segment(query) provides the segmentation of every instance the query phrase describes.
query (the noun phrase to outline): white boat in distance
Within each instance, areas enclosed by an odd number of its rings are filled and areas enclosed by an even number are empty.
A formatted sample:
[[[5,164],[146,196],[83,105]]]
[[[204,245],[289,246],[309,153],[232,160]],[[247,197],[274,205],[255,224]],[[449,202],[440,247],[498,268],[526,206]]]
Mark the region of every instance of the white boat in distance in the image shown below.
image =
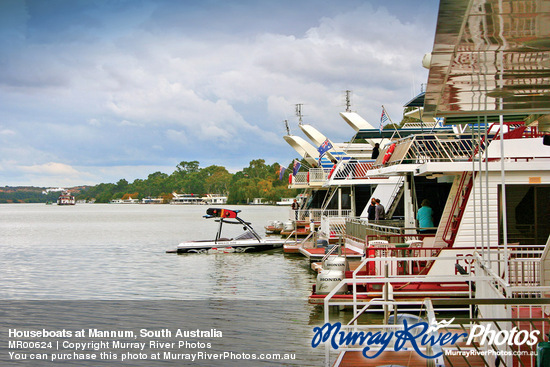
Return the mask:
[[[281,206],[288,206],[292,205],[294,199],[297,199],[295,198],[281,198],[281,200],[277,202],[276,201],[276,205]]]
[[[72,195],[67,191],[60,195],[57,201],[57,205],[75,205],[76,203],[75,197]]]
[[[238,217],[239,210],[234,210],[215,208],[208,208],[204,218],[219,218],[219,227],[214,240],[200,240],[183,242],[178,245],[176,250],[169,250],[168,253],[219,253],[242,252],[254,252],[283,247],[284,239],[269,239],[261,238],[250,225],[250,223],[245,221]],[[224,223],[242,225],[245,232],[238,236],[231,239],[221,237],[222,229]]]

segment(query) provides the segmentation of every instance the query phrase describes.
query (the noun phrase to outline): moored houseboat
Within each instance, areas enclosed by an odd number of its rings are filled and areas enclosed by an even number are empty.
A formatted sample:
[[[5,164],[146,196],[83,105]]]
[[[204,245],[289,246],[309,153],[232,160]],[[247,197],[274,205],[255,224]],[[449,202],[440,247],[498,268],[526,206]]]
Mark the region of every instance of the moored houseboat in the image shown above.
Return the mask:
[[[465,333],[465,340],[456,340],[451,343],[433,343],[414,346],[406,343],[369,344],[369,349],[351,342],[340,346],[335,360],[330,358],[331,344],[325,343],[326,364],[337,366],[375,366],[393,364],[405,366],[435,365],[440,366],[539,366],[548,364],[550,353],[547,342],[550,328],[550,209],[546,201],[550,194],[550,147],[548,141],[550,114],[548,48],[530,47],[547,41],[547,33],[538,26],[548,13],[541,2],[529,2],[529,8],[518,7],[519,2],[489,1],[482,4],[472,1],[458,2],[441,0],[433,53],[426,58],[430,74],[424,102],[424,116],[443,117],[445,125],[462,125],[462,132],[443,135],[426,133],[396,140],[385,146],[366,177],[382,175],[404,177],[404,215],[400,223],[372,223],[356,218],[347,218],[343,228],[347,243],[363,248],[363,260],[353,269],[341,268],[325,295],[313,293],[324,306],[325,325],[331,321],[330,306],[351,306],[354,314],[341,325],[342,336],[348,332],[379,333],[402,330],[408,323],[395,320],[406,312],[412,315],[407,322],[434,326],[433,342],[438,340],[438,330],[452,334]],[[436,221],[434,233],[420,232],[431,229],[419,227],[416,221],[419,201],[435,192],[421,188],[429,180],[450,186]],[[359,321],[363,314],[371,311],[383,312],[385,320],[373,324]],[[483,337],[491,328],[501,339]],[[445,319],[436,314],[438,310],[451,312]],[[459,283],[463,290],[452,289]],[[390,320],[389,313],[397,314]]]
[[[76,204],[76,200],[75,198],[70,192],[66,191],[65,191],[58,197],[57,201],[57,205],[74,205]]]

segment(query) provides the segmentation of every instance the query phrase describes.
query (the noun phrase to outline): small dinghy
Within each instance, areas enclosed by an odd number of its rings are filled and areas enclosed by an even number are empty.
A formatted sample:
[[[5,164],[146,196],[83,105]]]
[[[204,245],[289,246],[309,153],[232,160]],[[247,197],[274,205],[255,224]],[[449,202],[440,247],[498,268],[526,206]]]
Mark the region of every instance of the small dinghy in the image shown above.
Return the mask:
[[[283,247],[284,239],[269,239],[261,238],[252,227],[250,223],[245,221],[238,217],[239,210],[233,210],[214,208],[208,208],[204,217],[208,219],[213,218],[219,222],[219,227],[214,240],[207,240],[189,241],[183,242],[178,245],[176,250],[166,251],[172,253],[232,253],[253,252],[266,250]],[[243,225],[244,233],[232,239],[221,237],[223,223]]]

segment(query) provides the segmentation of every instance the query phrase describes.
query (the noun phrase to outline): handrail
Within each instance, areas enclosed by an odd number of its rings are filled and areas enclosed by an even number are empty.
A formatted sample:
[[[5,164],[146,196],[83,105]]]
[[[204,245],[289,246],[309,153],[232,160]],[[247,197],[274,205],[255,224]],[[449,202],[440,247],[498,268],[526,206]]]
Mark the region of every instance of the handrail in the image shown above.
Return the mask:
[[[535,365],[536,346],[521,349],[524,353],[498,353],[502,351],[518,350],[505,344],[498,344],[491,342],[482,346],[476,343],[469,345],[436,343],[430,344],[437,348],[430,348],[430,345],[418,346],[426,355],[441,355],[437,360],[426,361],[427,365],[456,365],[447,356],[447,351],[467,351],[471,350],[482,358],[484,365],[488,366],[496,362],[502,365],[512,365],[516,366]],[[470,335],[473,326],[491,323],[497,330],[510,329],[508,325],[519,326],[523,322],[524,327],[520,328],[529,333],[534,330],[539,330],[538,342],[543,341],[550,327],[550,319],[543,317],[531,317],[527,319],[519,315],[504,317],[475,317],[471,315],[467,317],[453,317],[451,324],[447,323],[432,329],[435,341],[436,333],[454,333],[459,331]],[[435,306],[455,304],[458,300],[454,299],[433,300],[429,299],[416,300],[384,301],[378,298],[370,301],[361,309],[361,313],[365,313],[373,306],[381,306],[390,305],[394,307],[393,312],[396,316],[401,308],[406,307],[407,312],[418,311],[420,316],[431,325],[439,321],[448,320],[447,314],[436,317]],[[341,324],[341,329],[344,333],[351,331],[374,334],[376,332],[395,332],[404,326],[401,324],[392,324],[387,322],[373,323],[357,323],[358,314],[350,322]],[[487,305],[496,306],[519,307],[530,306],[531,300],[521,299],[466,299],[460,299],[461,303],[470,307]],[[365,344],[357,344],[351,343],[339,347],[340,351],[353,351],[362,352]],[[325,361],[329,366],[330,344],[328,341],[325,345]],[[461,364],[470,365],[465,353],[458,353],[454,355],[462,355]],[[370,345],[370,351],[379,351],[381,347],[374,345]],[[550,305],[550,299],[536,304],[539,306]],[[325,323],[330,322],[330,315],[325,312]],[[495,353],[485,354],[480,351],[491,350]],[[506,359],[505,355],[511,355],[512,359]],[[441,354],[443,346],[445,353]],[[523,358],[528,355],[528,360]]]
[[[303,246],[308,239],[312,236],[314,232],[310,232],[306,237],[299,242],[302,248]],[[287,237],[283,243],[284,246],[285,244],[286,246],[287,242],[291,236],[296,235],[294,234],[298,231],[294,230],[287,236]],[[298,241],[293,241],[296,242]]]
[[[400,176],[397,183],[395,184],[394,189],[391,195],[389,200],[390,204],[386,214],[386,217],[391,217],[396,208],[399,203],[398,200],[395,200],[400,193],[402,193],[402,189],[404,186],[405,177],[404,176]]]
[[[327,253],[326,253],[324,257],[323,257],[321,262],[323,263],[329,256],[333,254],[333,252],[338,248],[336,247],[341,246],[341,244],[333,246]]]
[[[298,220],[305,220],[306,217],[315,221],[320,221],[321,217],[325,216],[326,217],[332,217],[349,216],[351,213],[351,209],[340,209],[342,210],[334,209],[299,209],[298,211],[290,209],[290,216],[293,221],[297,212]]]
[[[443,232],[442,238],[446,243],[451,244],[453,243],[452,239],[447,239],[448,233],[453,221],[457,206],[459,202],[463,197],[461,192],[464,186],[465,180],[466,182],[466,178],[471,172],[462,172],[458,188],[452,205],[450,210],[448,219]],[[464,199],[468,199],[467,198],[465,193]],[[471,176],[472,181],[474,176]],[[469,192],[468,195],[469,198]],[[473,187],[473,182],[472,185]],[[472,189],[468,190],[469,191]]]

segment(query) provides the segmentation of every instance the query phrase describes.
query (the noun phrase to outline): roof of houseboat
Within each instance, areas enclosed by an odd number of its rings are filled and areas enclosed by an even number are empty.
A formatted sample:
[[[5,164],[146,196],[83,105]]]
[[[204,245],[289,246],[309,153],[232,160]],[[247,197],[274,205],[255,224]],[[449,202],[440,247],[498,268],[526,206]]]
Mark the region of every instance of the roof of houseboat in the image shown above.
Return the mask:
[[[480,6],[473,0],[441,0],[434,44],[431,54],[425,57],[424,65],[430,69],[424,105],[424,112],[426,116],[448,117],[466,115],[537,114],[548,114],[550,110],[550,32],[546,25],[550,23],[550,7],[546,1],[538,2],[529,2],[529,6],[522,6],[523,2],[489,0]],[[539,129],[541,122],[550,128],[550,117],[539,121]]]

